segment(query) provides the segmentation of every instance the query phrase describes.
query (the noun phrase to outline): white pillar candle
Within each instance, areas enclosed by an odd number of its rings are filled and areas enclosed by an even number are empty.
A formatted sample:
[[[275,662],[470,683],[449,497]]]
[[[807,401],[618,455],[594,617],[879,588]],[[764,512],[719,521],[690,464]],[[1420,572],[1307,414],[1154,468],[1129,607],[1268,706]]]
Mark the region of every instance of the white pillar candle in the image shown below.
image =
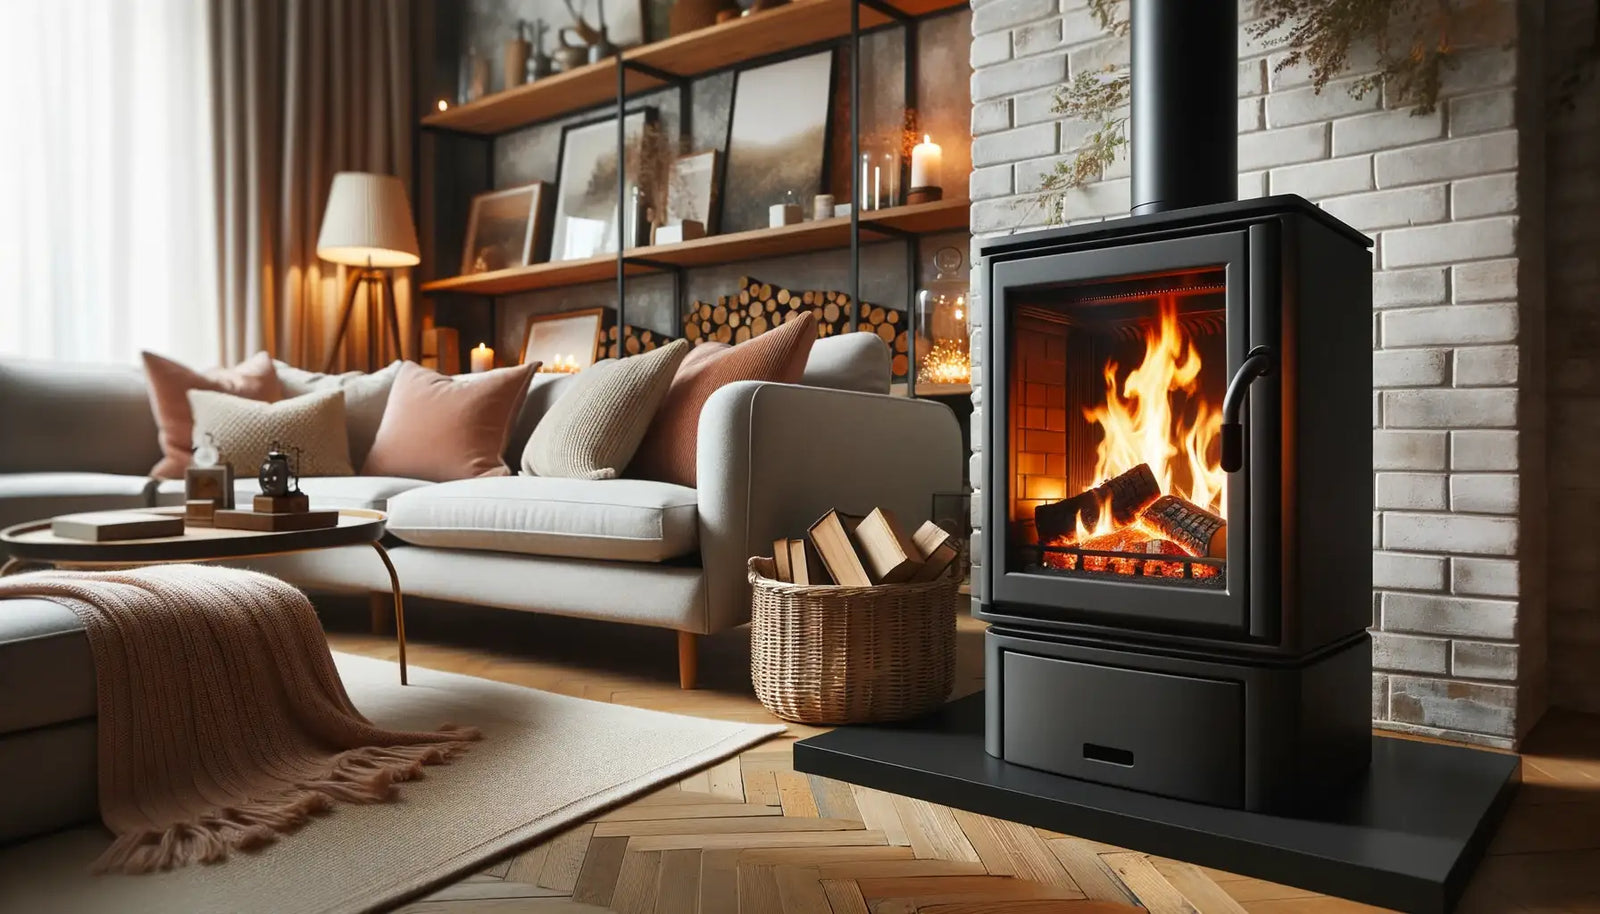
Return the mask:
[[[925,135],[923,142],[913,147],[911,155],[911,173],[910,184],[912,188],[942,187],[942,148],[933,143],[930,136]]]
[[[494,368],[494,350],[483,343],[470,351],[470,369],[472,373],[478,373],[490,371]]]

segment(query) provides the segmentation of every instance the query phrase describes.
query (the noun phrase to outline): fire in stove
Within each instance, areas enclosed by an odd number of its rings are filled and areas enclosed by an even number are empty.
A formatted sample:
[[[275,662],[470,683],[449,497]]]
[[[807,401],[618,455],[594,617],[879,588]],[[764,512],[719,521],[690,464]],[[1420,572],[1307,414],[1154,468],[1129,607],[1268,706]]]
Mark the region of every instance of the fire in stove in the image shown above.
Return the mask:
[[[1157,318],[1145,332],[1145,352],[1141,364],[1124,374],[1115,359],[1105,362],[1103,403],[1082,409],[1084,417],[1100,434],[1093,477],[1101,482],[1067,499],[1036,505],[1034,521],[1043,567],[1057,571],[1178,579],[1221,585],[1227,554],[1227,527],[1224,493],[1226,477],[1219,460],[1220,405],[1209,400],[1199,384],[1203,359],[1178,318],[1177,295],[1162,295],[1159,301]]]

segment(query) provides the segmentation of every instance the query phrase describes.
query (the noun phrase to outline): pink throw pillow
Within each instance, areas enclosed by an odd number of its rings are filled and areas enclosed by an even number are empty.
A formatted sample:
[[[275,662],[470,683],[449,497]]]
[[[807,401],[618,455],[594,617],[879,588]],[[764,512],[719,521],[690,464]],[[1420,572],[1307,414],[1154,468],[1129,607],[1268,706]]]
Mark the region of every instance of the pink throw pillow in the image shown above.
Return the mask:
[[[700,415],[707,399],[720,387],[739,380],[797,383],[801,378],[811,348],[817,337],[817,316],[810,312],[739,345],[698,345],[684,359],[626,475],[694,487],[697,481],[697,434]]]
[[[439,482],[476,477],[508,475],[511,471],[503,459],[512,424],[519,411],[539,362],[468,375],[446,376],[412,362],[404,362],[394,383],[377,434],[361,471],[362,475],[402,477]]]
[[[193,447],[193,416],[187,395],[190,390],[215,391],[264,402],[275,402],[283,398],[283,392],[271,358],[266,352],[259,352],[232,368],[216,368],[201,374],[179,363],[149,352],[142,352],[142,356],[153,413],[159,429],[159,442],[164,456],[150,472],[151,476],[162,479],[181,479],[190,464]],[[249,472],[249,467],[236,469]]]

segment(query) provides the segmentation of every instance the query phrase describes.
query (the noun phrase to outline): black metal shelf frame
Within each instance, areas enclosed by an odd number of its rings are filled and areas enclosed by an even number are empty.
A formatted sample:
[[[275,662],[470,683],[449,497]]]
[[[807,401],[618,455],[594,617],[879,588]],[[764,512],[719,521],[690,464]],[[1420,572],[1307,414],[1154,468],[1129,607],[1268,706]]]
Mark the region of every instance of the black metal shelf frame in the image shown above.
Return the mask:
[[[695,81],[730,71],[749,69],[827,49],[848,46],[850,53],[850,267],[851,331],[859,330],[861,295],[861,235],[862,227],[905,243],[907,366],[907,397],[916,397],[919,234],[863,217],[861,203],[861,43],[863,36],[890,29],[902,29],[903,97],[905,111],[919,111],[919,22],[966,10],[960,5],[922,14],[911,14],[883,0],[856,0],[850,6],[850,32],[846,35],[692,74],[679,74],[628,58],[622,53],[615,55],[616,99],[586,110],[613,107],[618,112],[616,138],[618,168],[617,189],[616,325],[618,330],[617,353],[623,355],[628,266],[672,274],[674,310],[682,316],[686,266],[628,255],[631,206],[626,168],[626,131],[624,115],[628,99],[674,89],[678,92],[678,133],[681,141],[692,136],[692,86]],[[534,121],[488,135],[423,124],[422,134],[470,138],[483,143],[485,181],[494,187],[494,143],[503,135],[559,119]],[[629,92],[626,78],[630,70],[666,84]],[[864,5],[890,20],[866,30],[861,27],[861,9]],[[498,296],[488,295],[491,328],[498,334]],[[569,112],[559,117],[571,117],[579,112]]]

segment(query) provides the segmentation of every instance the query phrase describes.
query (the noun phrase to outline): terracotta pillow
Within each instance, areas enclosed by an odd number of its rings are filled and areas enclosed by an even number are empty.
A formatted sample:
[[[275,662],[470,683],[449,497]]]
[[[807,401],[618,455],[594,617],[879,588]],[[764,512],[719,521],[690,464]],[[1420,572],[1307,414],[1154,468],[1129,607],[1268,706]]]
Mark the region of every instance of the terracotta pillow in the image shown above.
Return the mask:
[[[701,410],[712,393],[725,384],[744,380],[796,383],[800,380],[811,348],[816,339],[816,315],[807,312],[800,317],[746,342],[730,347],[701,346],[691,351],[679,368],[671,386],[629,468],[628,475],[694,487],[697,479],[697,432]]]
[[[202,374],[172,360],[144,351],[142,355],[153,413],[159,429],[159,442],[164,455],[151,471],[150,476],[165,479],[180,479],[191,462],[193,419],[187,395],[190,390],[216,391],[265,402],[275,402],[283,397],[282,388],[269,355],[261,351],[238,365],[225,369],[213,369]]]
[[[362,475],[412,478],[438,482],[511,473],[503,458],[511,428],[539,362],[472,375],[447,376],[408,361],[402,365],[391,390],[379,428],[361,471]]]

